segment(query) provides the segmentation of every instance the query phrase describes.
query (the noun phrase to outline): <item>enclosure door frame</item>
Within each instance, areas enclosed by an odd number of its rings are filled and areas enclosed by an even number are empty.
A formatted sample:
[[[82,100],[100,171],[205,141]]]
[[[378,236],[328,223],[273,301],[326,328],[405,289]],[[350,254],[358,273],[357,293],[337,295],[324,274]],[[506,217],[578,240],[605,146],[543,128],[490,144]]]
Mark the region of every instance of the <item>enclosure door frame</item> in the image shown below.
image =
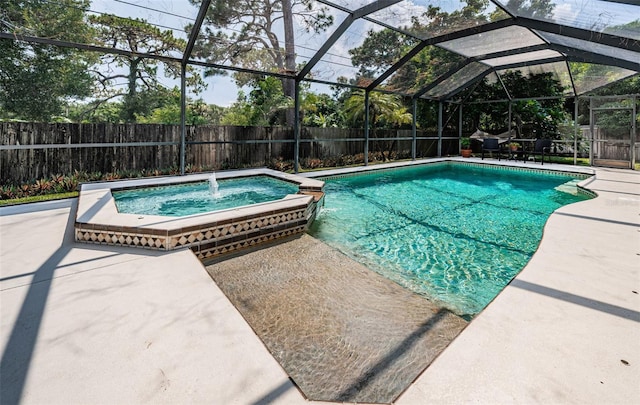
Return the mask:
[[[637,112],[636,108],[637,102],[637,95],[631,95],[629,96],[590,97],[590,165],[595,166],[614,167],[635,169],[636,157],[636,119]],[[614,139],[602,138],[596,139],[595,135],[596,113],[603,111],[613,112],[616,111],[626,111],[630,112],[630,117],[629,136],[628,140],[629,144],[629,159],[620,160],[616,159],[596,159],[594,155],[594,149],[597,145],[612,141]],[[632,101],[632,107],[594,107],[594,100],[611,99],[615,99],[622,100],[626,99]],[[614,140],[620,142],[619,138]],[[627,139],[621,141],[626,143]]]

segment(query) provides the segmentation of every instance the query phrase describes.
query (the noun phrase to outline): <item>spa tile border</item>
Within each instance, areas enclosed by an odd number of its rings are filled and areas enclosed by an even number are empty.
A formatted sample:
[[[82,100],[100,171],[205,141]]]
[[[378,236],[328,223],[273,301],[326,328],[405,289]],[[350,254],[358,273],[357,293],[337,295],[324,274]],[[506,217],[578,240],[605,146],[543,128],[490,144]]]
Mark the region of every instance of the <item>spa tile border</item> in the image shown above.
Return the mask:
[[[265,215],[256,214],[218,221],[209,222],[182,228],[155,229],[146,227],[125,227],[96,224],[76,224],[75,234],[76,241],[90,243],[136,247],[160,250],[171,250],[183,248],[190,248],[202,259],[209,258],[219,253],[224,253],[282,237],[305,231],[316,215],[316,204],[310,195],[287,208],[267,212]]]

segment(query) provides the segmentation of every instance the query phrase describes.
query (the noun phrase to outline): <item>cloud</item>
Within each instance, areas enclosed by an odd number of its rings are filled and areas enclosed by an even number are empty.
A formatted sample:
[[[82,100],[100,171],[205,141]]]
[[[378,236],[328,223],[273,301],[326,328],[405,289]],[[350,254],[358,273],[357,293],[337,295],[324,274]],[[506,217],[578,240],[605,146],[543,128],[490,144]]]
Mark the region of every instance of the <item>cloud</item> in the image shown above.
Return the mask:
[[[407,1],[398,3],[370,15],[370,17],[374,19],[394,27],[401,28],[405,28],[411,26],[411,18],[414,16],[419,16],[427,11],[427,7]]]
[[[574,22],[580,13],[580,10],[574,10],[572,3],[563,3],[556,6],[553,11],[553,19],[556,21],[561,22],[566,24],[570,24]]]

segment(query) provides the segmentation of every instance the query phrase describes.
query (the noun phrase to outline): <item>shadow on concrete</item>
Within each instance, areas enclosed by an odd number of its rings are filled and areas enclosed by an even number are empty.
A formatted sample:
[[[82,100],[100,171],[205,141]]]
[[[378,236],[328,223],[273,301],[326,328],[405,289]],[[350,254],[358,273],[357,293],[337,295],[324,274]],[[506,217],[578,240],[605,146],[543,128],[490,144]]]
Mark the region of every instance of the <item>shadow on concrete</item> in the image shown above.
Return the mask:
[[[562,212],[555,212],[554,215],[559,215],[589,220],[609,223],[618,225],[636,227],[640,226],[640,223],[635,223],[608,219],[582,215],[577,214],[573,214]]]
[[[251,404],[252,405],[268,405],[273,403],[281,396],[290,389],[295,388],[295,384],[291,380],[287,380],[274,389],[264,396]]]
[[[379,362],[375,364],[364,374],[359,377],[355,382],[338,394],[336,396],[336,400],[342,402],[353,402],[355,397],[359,392],[370,384],[380,375],[396,361],[402,359],[404,354],[437,324],[450,312],[445,309],[441,308],[437,313],[426,321],[410,334],[391,351],[386,355]]]
[[[635,196],[640,196],[640,193],[625,192],[625,191],[607,189],[597,188],[588,187],[589,190],[597,193],[600,192],[606,192],[611,193],[628,195]]]
[[[70,251],[69,244],[73,242],[73,232],[75,212],[78,203],[74,202],[65,227],[65,235],[61,245],[33,274],[33,279],[39,279],[37,283],[31,283],[25,297],[2,355],[0,363],[0,391],[3,404],[16,404],[20,402],[44,313],[46,304],[49,294],[53,277],[58,265]]]
[[[79,245],[74,242],[74,222],[77,209],[77,198],[59,203],[40,206],[40,210],[63,208],[70,208],[62,242],[55,252],[40,266],[33,272],[25,273],[3,279],[4,281],[29,275],[34,276],[29,282],[17,287],[28,288],[14,324],[9,336],[0,361],[0,403],[5,404],[17,404],[21,401],[34,352],[37,342],[52,284],[56,271],[64,267],[112,257],[133,252],[140,255],[149,256],[158,256],[167,252],[157,252],[138,249],[113,247],[101,245]],[[71,264],[59,265],[73,249],[88,249],[114,253],[95,259],[89,259],[75,262]],[[19,213],[33,212],[38,210],[27,209],[23,209]],[[3,211],[3,215],[14,215],[13,211]]]
[[[626,319],[636,322],[640,322],[640,312],[632,310],[600,301],[591,299],[555,289],[517,279],[515,279],[508,285],[510,286],[522,289],[575,304]]]

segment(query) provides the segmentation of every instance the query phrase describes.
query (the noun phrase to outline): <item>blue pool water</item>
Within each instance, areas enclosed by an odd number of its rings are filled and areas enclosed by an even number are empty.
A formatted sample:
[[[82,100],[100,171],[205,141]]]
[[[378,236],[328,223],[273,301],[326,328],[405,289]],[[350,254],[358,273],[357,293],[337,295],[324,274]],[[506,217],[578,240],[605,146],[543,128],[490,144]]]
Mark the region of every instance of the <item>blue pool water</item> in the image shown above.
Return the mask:
[[[422,166],[341,178],[325,179],[325,205],[311,229],[312,234],[395,282],[440,303],[460,315],[474,315],[484,308],[526,264],[539,245],[546,220],[553,211],[564,205],[587,199],[585,195],[577,195],[575,185],[578,180],[568,176],[453,165]]]
[[[251,176],[253,177],[218,180],[218,193],[214,195],[210,189],[208,182],[190,183],[178,185],[164,186],[118,191],[112,193],[119,213],[128,213],[177,217],[203,213],[281,199],[288,194],[297,194],[299,185],[265,176]]]

